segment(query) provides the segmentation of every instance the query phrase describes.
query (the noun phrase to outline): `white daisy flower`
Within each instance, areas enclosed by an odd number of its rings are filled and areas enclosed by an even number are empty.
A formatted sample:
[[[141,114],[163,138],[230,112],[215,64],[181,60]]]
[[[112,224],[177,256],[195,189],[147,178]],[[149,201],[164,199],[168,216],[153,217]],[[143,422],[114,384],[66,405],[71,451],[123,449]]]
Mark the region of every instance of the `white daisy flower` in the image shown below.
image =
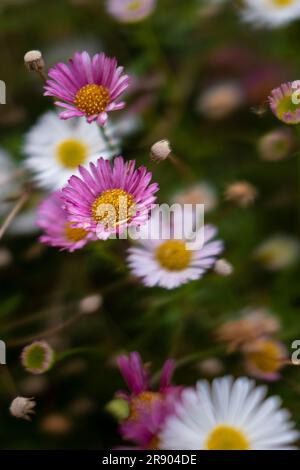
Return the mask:
[[[276,28],[288,23],[300,17],[300,0],[244,0],[245,6],[241,13],[242,17],[245,21],[250,22],[258,26],[266,26],[270,28]]]
[[[98,127],[95,123],[89,124],[82,119],[62,120],[53,112],[47,112],[28,133],[25,138],[24,151],[27,156],[25,165],[33,174],[37,185],[52,191],[59,189],[64,186],[72,175],[77,174],[77,169],[79,165],[87,165],[89,162],[94,161],[100,156],[106,159],[112,158],[114,152],[119,153],[119,142],[114,138],[112,142],[113,152],[108,146],[102,136]]]
[[[213,380],[211,388],[207,381],[199,381],[194,389],[187,389],[183,392],[181,401],[177,406],[175,414],[167,419],[160,437],[160,445],[161,449],[184,450],[287,450],[295,448],[292,444],[299,438],[299,434],[294,428],[294,424],[290,419],[290,413],[286,410],[281,408],[281,399],[276,396],[265,398],[267,390],[264,386],[255,387],[255,382],[245,377],[235,380],[229,376]]]
[[[209,225],[200,228],[194,231],[198,240],[202,240],[203,244],[196,249],[188,244],[191,240],[190,235],[186,233],[194,223],[192,220],[193,214],[187,211],[183,211],[183,219],[181,219],[180,212],[175,211],[172,223],[168,211],[157,210],[153,213],[148,223],[140,227],[140,236],[138,242],[139,246],[135,247],[131,247],[128,251],[128,263],[131,270],[134,275],[141,278],[143,283],[148,287],[157,286],[169,289],[172,289],[193,280],[200,279],[206,271],[214,265],[218,256],[223,250],[223,242],[218,240],[212,241],[217,233],[217,228]]]

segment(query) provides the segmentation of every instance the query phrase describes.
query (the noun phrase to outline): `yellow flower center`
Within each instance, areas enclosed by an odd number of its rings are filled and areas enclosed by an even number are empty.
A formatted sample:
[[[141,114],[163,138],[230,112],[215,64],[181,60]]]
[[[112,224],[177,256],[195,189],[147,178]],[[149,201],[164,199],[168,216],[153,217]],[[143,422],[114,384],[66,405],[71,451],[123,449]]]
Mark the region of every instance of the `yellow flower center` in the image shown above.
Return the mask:
[[[135,214],[135,202],[132,195],[121,189],[111,189],[104,192],[93,202],[91,210],[93,219],[97,222],[102,223],[107,228],[114,228],[122,223],[129,222]]]
[[[257,340],[257,350],[246,353],[247,360],[252,366],[264,373],[270,373],[277,372],[281,368],[283,359],[283,354],[282,350],[280,346],[277,342],[270,339]]]
[[[284,114],[288,112],[294,113],[299,109],[299,105],[292,102],[292,95],[287,95],[289,96],[285,96],[278,102],[277,109],[277,114],[279,119],[284,119]]]
[[[137,10],[142,6],[142,2],[138,0],[135,0],[131,2],[128,5],[128,9],[132,11],[136,11]]]
[[[206,444],[205,449],[210,450],[249,450],[250,446],[248,441],[246,437],[240,430],[230,426],[224,425],[218,425],[211,433],[208,438]]]
[[[72,227],[72,223],[71,222],[67,222],[65,228],[65,234],[67,239],[72,242],[77,242],[82,240],[86,237],[87,233],[84,229],[80,228],[76,228]]]
[[[58,145],[57,150],[57,159],[64,167],[72,169],[76,168],[80,165],[83,164],[86,159],[87,155],[87,147],[81,141],[74,139],[70,139],[62,142]]]
[[[294,0],[272,0],[274,5],[279,7],[283,7],[283,8],[291,5],[296,1]]]
[[[156,257],[162,267],[170,271],[181,271],[187,268],[191,260],[191,251],[186,248],[186,243],[180,240],[169,240],[162,243],[157,249],[156,253]]]
[[[80,89],[77,93],[75,97],[74,103],[77,108],[88,116],[98,114],[104,111],[110,102],[110,97],[109,90],[105,87],[100,85],[92,84],[88,84]]]
[[[129,419],[131,419],[135,420],[139,418],[141,410],[143,412],[147,411],[149,412],[151,411],[151,407],[155,401],[160,400],[162,400],[162,395],[157,392],[145,391],[143,392],[142,392],[132,399],[131,403],[130,414]]]

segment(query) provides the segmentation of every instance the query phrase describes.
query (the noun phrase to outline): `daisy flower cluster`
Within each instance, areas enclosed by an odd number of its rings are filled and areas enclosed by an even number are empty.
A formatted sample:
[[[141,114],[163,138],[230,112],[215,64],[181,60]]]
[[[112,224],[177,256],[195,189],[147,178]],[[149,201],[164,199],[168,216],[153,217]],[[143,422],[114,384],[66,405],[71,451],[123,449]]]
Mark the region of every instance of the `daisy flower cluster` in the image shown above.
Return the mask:
[[[42,115],[24,137],[22,171],[32,176],[30,187],[38,201],[35,225],[40,230],[39,243],[70,253],[83,249],[80,259],[89,253],[103,255],[107,262],[116,255],[121,287],[133,286],[142,292],[141,311],[150,304],[149,311],[129,327],[129,335],[134,335],[139,320],[143,330],[142,340],[157,341],[156,321],[171,335],[162,336],[165,361],[159,371],[152,374],[152,363],[144,363],[140,352],[123,353],[134,347],[117,344],[117,351],[112,347],[109,365],[117,365],[126,387],[114,387],[113,397],[106,410],[117,417],[121,439],[119,449],[154,450],[282,450],[295,449],[300,436],[291,416],[278,396],[268,396],[268,389],[254,380],[269,382],[280,380],[283,368],[291,363],[286,346],[278,338],[282,326],[268,308],[237,308],[243,283],[229,290],[226,277],[243,276],[244,265],[239,272],[225,257],[225,238],[237,233],[235,226],[243,225],[249,233],[256,222],[253,213],[264,193],[258,178],[252,183],[235,169],[227,174],[239,176],[235,181],[225,180],[217,169],[225,209],[220,222],[215,210],[220,203],[217,188],[205,178],[198,181],[188,164],[179,157],[168,140],[158,135],[163,130],[173,136],[173,105],[179,109],[174,121],[181,126],[181,104],[190,100],[184,73],[176,90],[175,65],[164,56],[174,33],[160,46],[153,33],[165,24],[159,17],[152,30],[152,15],[162,7],[157,0],[106,0],[103,15],[108,18],[110,27],[118,21],[121,30],[128,28],[143,48],[148,34],[155,53],[150,54],[151,64],[157,60],[162,74],[135,89],[142,95],[136,105],[124,111],[131,98],[130,86],[134,82],[118,60],[101,52],[90,55],[87,51],[77,52],[66,62],[58,62],[45,73],[45,63],[39,50],[26,54],[27,67],[44,77],[44,95],[53,108]],[[295,148],[294,128],[300,123],[300,81],[280,83],[269,69],[252,73],[247,64],[236,51],[231,57],[236,72],[232,74],[227,62],[229,53],[223,52],[210,57],[211,76],[217,76],[217,62],[229,77],[209,84],[194,101],[195,114],[208,121],[207,132],[217,133],[222,120],[232,119],[261,92],[259,74],[267,76],[261,88],[269,90],[268,107],[282,126],[263,135],[256,145],[261,165],[286,160]],[[64,343],[56,334],[79,318],[94,315],[116,296],[106,299],[106,291],[119,292],[119,281],[111,285],[108,281],[100,292],[95,288],[69,304],[75,316],[65,319],[59,316],[59,325],[44,331],[44,337],[53,336],[48,342],[34,334],[12,344],[22,344],[20,362],[23,369],[39,385],[65,355],[58,350]],[[300,243],[295,237],[279,233],[247,248],[254,265],[266,268],[261,275],[271,275],[294,266],[299,259]],[[242,20],[256,27],[278,28],[300,18],[300,0],[245,0],[238,6]],[[154,122],[149,112],[150,136],[133,149],[134,160],[127,158],[125,137],[137,130],[139,123],[138,111],[145,105],[147,89],[152,99],[160,85],[159,107],[170,106],[162,121]],[[168,164],[181,175],[169,205],[152,168],[165,167],[165,186],[174,174],[168,174]],[[54,435],[67,433],[71,425],[68,417],[55,412],[46,417],[41,428]],[[207,354],[194,354],[191,344],[181,344],[181,335],[188,327],[191,340],[197,328],[203,330],[204,341],[213,343]],[[35,411],[35,399],[18,396],[10,403],[11,416],[28,420]],[[210,304],[225,304],[227,297],[233,296],[237,316],[232,319],[232,312],[218,318]],[[200,380],[175,380],[174,376],[180,368],[194,361]],[[217,148],[213,137],[201,155],[193,146],[192,157],[200,164]],[[122,341],[124,332],[112,318],[107,324],[107,337]],[[15,172],[2,150],[0,158],[8,178]],[[214,18],[224,2],[214,1],[210,5],[215,8],[206,18]],[[142,145],[149,148],[149,164],[142,164]],[[149,27],[145,37],[136,23],[146,19]],[[192,63],[187,66],[187,78],[199,77]],[[203,214],[193,210],[200,205],[213,223],[204,223]],[[244,256],[242,240],[232,236],[231,245],[241,245],[240,258]],[[227,375],[227,362],[236,360],[237,367]],[[62,300],[63,307],[53,309],[68,313],[69,301]],[[130,306],[116,295],[118,304],[130,311]],[[3,197],[9,200],[13,195],[4,185]],[[66,356],[73,354],[71,341],[66,341],[67,346]],[[258,303],[267,297],[265,290],[258,293]],[[64,259],[75,261],[78,255],[67,255]],[[182,142],[188,141],[188,132],[182,132]],[[171,92],[165,88],[172,74]],[[203,323],[198,322],[198,314],[203,311]],[[159,320],[152,315],[156,308],[159,312]],[[81,354],[81,348],[74,347],[74,354]],[[192,300],[185,311],[188,295]],[[210,375],[212,384],[203,379]],[[174,148],[179,143],[174,136]],[[186,20],[191,22],[190,10]],[[189,185],[182,187],[186,178]],[[21,324],[30,324],[30,318]]]
[[[276,318],[263,309],[246,309],[241,318],[226,322],[217,329],[216,334],[217,339],[227,345],[228,353],[238,352],[242,355],[246,372],[250,375],[263,380],[269,380],[273,381],[281,378],[280,372],[288,358],[287,348],[282,343],[272,336],[280,330],[280,325]]]
[[[254,381],[244,377],[236,379],[230,376],[214,379],[211,385],[206,380],[199,380],[194,387],[170,386],[170,378],[176,363],[170,360],[166,361],[161,374],[159,391],[151,391],[149,369],[142,365],[139,353],[130,353],[129,357],[121,356],[118,361],[121,372],[131,392],[130,396],[122,391],[117,394],[129,403],[129,415],[120,425],[120,433],[125,440],[137,444],[139,449],[182,450],[284,450],[296,448],[294,444],[299,437],[288,411],[281,407],[281,401],[277,396],[266,398],[267,390],[265,386],[256,386]]]
[[[57,97],[56,105],[68,110],[58,116],[53,112],[46,113],[30,131],[25,138],[24,150],[26,154],[25,167],[33,172],[35,185],[53,191],[41,204],[38,211],[37,225],[45,232],[39,239],[43,243],[70,251],[80,249],[90,241],[107,238],[114,234],[120,235],[126,228],[147,222],[159,186],[155,183],[150,184],[152,174],[143,166],[137,167],[135,161],[126,162],[122,156],[116,156],[120,151],[120,137],[124,131],[121,123],[107,126],[108,112],[125,107],[125,102],[116,102],[117,98],[125,91],[129,83],[129,77],[123,74],[123,68],[117,66],[116,60],[108,58],[102,53],[90,57],[87,52],[75,54],[68,64],[60,63],[49,71],[49,78],[45,87],[45,95]],[[105,125],[105,132],[100,129]]]
[[[166,212],[161,219],[159,211],[153,211],[159,184],[151,182],[152,174],[143,166],[138,166],[135,161],[127,161],[119,155],[122,124],[112,125],[108,122],[108,112],[125,107],[125,102],[116,101],[129,86],[129,78],[115,60],[107,57],[102,53],[90,57],[87,52],[75,53],[69,64],[59,63],[51,69],[45,87],[45,95],[58,99],[55,104],[66,109],[58,115],[51,111],[42,116],[25,137],[24,151],[26,155],[25,166],[33,175],[33,180],[36,186],[53,192],[41,203],[38,212],[37,225],[44,232],[39,241],[45,244],[72,252],[82,248],[89,242],[123,236],[128,229],[139,228],[142,235],[152,231],[150,236],[142,237],[136,245],[128,249],[128,266],[133,275],[139,278],[146,286],[173,289],[189,281],[200,279],[206,271],[214,266],[223,249],[223,242],[215,239],[218,230],[213,226],[197,227],[197,233],[203,242],[194,250],[190,249],[185,236],[174,236],[178,231],[181,222],[176,216],[172,221]],[[204,185],[193,189],[200,203],[209,201],[211,209],[215,203],[212,190]],[[185,216],[184,225],[189,224],[192,232],[193,215]],[[168,156],[171,152],[170,144],[166,141]],[[158,145],[153,145],[151,152],[157,152]],[[184,208],[184,200],[180,201]]]

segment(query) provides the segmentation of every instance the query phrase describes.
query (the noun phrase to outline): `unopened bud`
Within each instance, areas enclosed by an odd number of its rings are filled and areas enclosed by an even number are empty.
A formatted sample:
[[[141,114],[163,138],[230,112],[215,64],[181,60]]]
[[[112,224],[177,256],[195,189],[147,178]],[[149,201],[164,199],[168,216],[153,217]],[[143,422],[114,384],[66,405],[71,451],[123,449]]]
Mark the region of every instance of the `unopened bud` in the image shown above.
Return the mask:
[[[34,408],[36,405],[36,403],[33,398],[28,398],[19,396],[14,399],[11,404],[9,410],[10,408],[10,413],[15,417],[27,420],[31,420],[31,414],[34,414]]]
[[[119,421],[123,421],[124,419],[128,418],[130,412],[128,404],[128,402],[123,399],[119,398],[115,398],[108,403],[107,404],[105,408],[108,413],[109,413],[113,416]]]
[[[95,294],[86,297],[81,300],[79,304],[79,308],[82,313],[87,314],[93,313],[97,311],[101,307],[102,303],[102,298],[99,294]]]
[[[24,62],[26,67],[31,71],[36,71],[43,70],[45,66],[44,60],[40,51],[36,50],[32,50],[27,52],[24,57]]]
[[[223,259],[219,259],[215,264],[214,269],[215,273],[221,276],[228,277],[226,276],[230,276],[233,272],[233,267],[227,260]]]
[[[152,161],[158,162],[162,161],[169,157],[172,151],[169,140],[161,140],[152,145],[150,152],[150,157]]]

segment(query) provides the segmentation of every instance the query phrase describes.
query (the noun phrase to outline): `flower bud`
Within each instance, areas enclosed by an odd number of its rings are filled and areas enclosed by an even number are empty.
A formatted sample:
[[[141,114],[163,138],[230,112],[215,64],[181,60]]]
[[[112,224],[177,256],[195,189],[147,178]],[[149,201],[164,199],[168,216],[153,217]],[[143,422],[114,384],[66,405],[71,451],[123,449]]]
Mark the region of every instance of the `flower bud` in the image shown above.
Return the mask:
[[[29,372],[33,374],[41,374],[49,370],[53,364],[54,360],[54,352],[50,345],[45,341],[36,341],[31,344],[25,347],[22,352],[21,357],[21,362],[24,368]]]
[[[221,276],[225,277],[230,276],[233,272],[233,267],[227,260],[223,259],[219,259],[215,264],[214,269],[215,273]]]
[[[25,65],[29,71],[37,71],[35,72],[43,71],[45,66],[44,60],[40,51],[36,50],[31,50],[26,53],[24,57],[24,61]]]
[[[164,160],[169,157],[172,151],[169,140],[161,140],[152,145],[150,152],[150,157],[152,161],[159,162]]]
[[[33,398],[28,398],[19,396],[14,399],[11,404],[9,409],[12,416],[23,419],[28,420],[32,419],[30,415],[34,414],[34,408],[36,405],[36,403]]]

